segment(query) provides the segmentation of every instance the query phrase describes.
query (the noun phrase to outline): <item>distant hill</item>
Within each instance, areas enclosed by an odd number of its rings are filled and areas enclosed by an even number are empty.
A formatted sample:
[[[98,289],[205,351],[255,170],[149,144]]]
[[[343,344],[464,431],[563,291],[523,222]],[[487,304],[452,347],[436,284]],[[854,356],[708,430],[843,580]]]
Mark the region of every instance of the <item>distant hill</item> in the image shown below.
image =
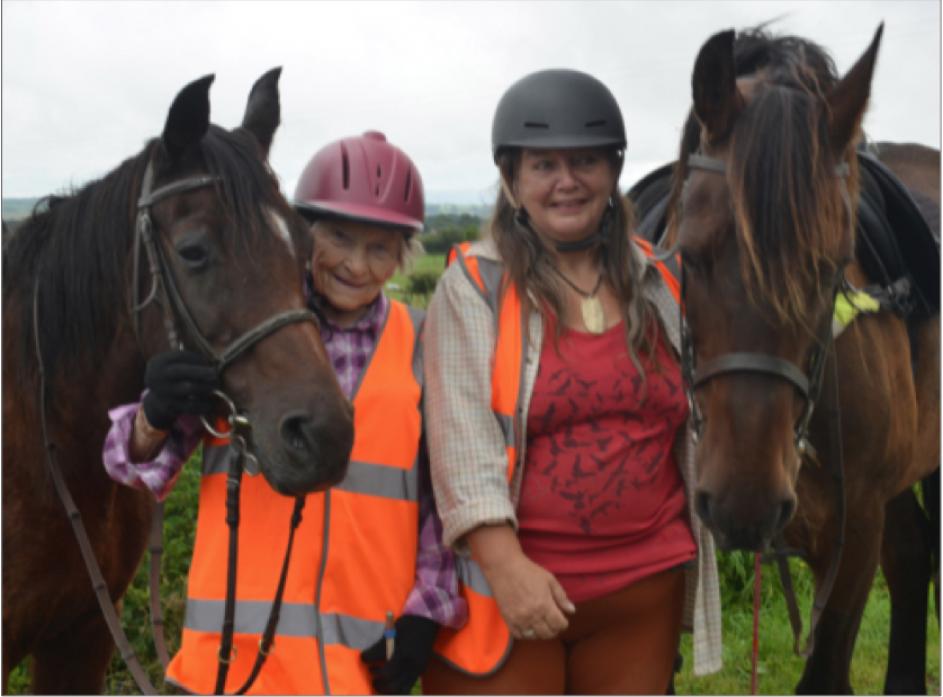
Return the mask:
[[[455,216],[464,214],[483,219],[488,218],[491,214],[493,205],[487,204],[449,203],[428,203],[425,208],[425,213],[427,219],[437,216],[448,215]]]
[[[2,219],[10,221],[20,220],[31,214],[34,207],[39,198],[35,197],[25,198],[10,198],[4,197],[2,200]]]
[[[492,206],[479,203],[429,203],[426,207],[426,218],[442,215],[457,215],[466,214],[483,219],[490,216]],[[27,217],[32,211],[35,204],[39,199],[35,197],[28,198],[4,197],[2,201],[2,220],[14,221]]]

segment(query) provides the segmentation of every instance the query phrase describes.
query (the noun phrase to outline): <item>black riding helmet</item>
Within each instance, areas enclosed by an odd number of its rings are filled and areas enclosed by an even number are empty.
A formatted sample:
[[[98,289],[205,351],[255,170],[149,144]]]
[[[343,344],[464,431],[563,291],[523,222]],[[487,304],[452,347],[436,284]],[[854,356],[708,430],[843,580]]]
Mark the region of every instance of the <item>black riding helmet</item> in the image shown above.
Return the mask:
[[[551,69],[532,73],[514,83],[504,94],[498,104],[494,117],[492,131],[492,151],[495,162],[503,148],[513,147],[544,148],[568,148],[609,146],[624,150],[627,141],[621,112],[613,95],[603,83],[588,74],[568,69]]]

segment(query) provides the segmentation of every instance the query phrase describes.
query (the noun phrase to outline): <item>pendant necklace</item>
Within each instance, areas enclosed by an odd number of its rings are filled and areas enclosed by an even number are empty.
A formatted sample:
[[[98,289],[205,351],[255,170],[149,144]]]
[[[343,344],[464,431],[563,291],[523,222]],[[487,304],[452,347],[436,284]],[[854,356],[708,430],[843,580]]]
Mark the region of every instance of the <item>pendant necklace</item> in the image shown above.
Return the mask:
[[[589,293],[579,288],[558,269],[551,264],[551,267],[567,285],[581,296],[580,309],[583,322],[587,330],[594,334],[601,334],[605,328],[605,317],[602,304],[597,295],[603,279],[603,275],[601,271],[594,287]]]

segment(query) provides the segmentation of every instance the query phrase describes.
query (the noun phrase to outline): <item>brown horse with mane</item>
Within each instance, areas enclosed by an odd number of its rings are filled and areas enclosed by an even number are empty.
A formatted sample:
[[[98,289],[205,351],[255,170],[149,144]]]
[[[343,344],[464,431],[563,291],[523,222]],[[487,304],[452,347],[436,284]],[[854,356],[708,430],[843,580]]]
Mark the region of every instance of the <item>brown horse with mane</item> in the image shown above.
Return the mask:
[[[242,126],[231,131],[209,124],[209,75],[186,86],[173,101],[162,134],[108,174],[69,195],[51,197],[10,239],[3,254],[3,689],[13,666],[32,656],[32,691],[39,693],[99,693],[113,645],[67,517],[54,488],[45,453],[50,448],[86,528],[112,602],[118,606],[142,556],[153,508],[150,494],[116,484],[106,475],[100,458],[111,406],[139,400],[147,358],[180,345],[218,357],[224,390],[252,425],[248,438],[266,479],[281,494],[296,496],[326,487],[343,477],[352,441],[352,413],[327,359],[316,324],[304,311],[302,273],[311,245],[306,226],[283,197],[266,159],[279,119],[278,68],[261,77],[251,91]],[[136,253],[143,223],[149,231],[154,256]],[[149,274],[148,260],[163,259],[160,273]]]
[[[836,298],[856,299],[855,290],[882,283],[867,274],[860,261],[855,239],[859,173],[855,154],[880,41],[881,28],[868,49],[842,80],[837,78],[832,61],[818,45],[796,37],[773,38],[761,31],[716,34],[701,48],[692,74],[693,102],[674,175],[666,245],[678,244],[682,263],[687,348],[683,357],[693,416],[698,425],[696,509],[722,547],[764,551],[776,543],[799,551],[811,568],[818,588],[834,584],[814,628],[814,643],[797,690],[802,693],[850,693],[849,669],[856,633],[878,563],[882,561],[891,592],[894,616],[886,691],[925,693],[925,634],[930,544],[919,534],[912,485],[939,469],[940,421],[939,305],[936,297],[907,313],[890,309],[861,313],[833,340],[832,327]],[[884,146],[878,154],[914,194],[939,216],[939,152],[917,147]]]

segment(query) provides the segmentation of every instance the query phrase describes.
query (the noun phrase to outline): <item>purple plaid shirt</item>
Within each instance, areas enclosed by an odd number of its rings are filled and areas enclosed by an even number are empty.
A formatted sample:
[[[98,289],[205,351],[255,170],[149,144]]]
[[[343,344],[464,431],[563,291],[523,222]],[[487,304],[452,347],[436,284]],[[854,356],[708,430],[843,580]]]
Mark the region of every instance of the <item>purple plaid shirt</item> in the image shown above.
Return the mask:
[[[427,617],[444,626],[460,628],[467,620],[467,604],[458,592],[453,552],[442,545],[442,525],[435,507],[427,461],[423,451],[420,460],[419,495],[419,530],[415,582],[401,613]],[[103,450],[103,462],[109,476],[120,483],[149,490],[161,501],[166,497],[176,481],[183,465],[202,440],[203,430],[198,417],[184,416],[177,419],[162,449],[150,462],[132,463],[129,452],[134,420],[140,404],[132,403],[109,410],[112,425],[106,437]],[[381,293],[366,314],[351,327],[341,328],[323,318],[322,338],[340,385],[347,396],[351,396],[376,345],[390,301]],[[309,305],[313,303],[309,289]]]

